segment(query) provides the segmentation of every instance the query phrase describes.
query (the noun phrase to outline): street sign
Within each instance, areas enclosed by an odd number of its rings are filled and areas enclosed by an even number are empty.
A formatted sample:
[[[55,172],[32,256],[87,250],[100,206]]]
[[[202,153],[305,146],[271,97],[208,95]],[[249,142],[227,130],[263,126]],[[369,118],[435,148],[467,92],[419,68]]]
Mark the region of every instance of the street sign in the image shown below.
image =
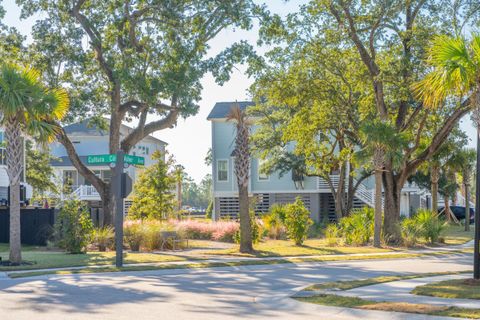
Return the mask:
[[[132,190],[132,180],[130,176],[126,173],[122,173],[121,182],[121,197],[126,199],[131,192]]]
[[[124,162],[128,164],[137,165],[143,165],[145,164],[145,160],[144,157],[135,156],[129,155],[125,155],[124,158]]]
[[[91,155],[87,156],[87,164],[104,164],[115,163],[117,158],[116,154],[106,154],[102,155]]]
[[[117,155],[115,154],[105,154],[103,155],[91,155],[87,156],[87,164],[107,164],[116,163],[117,161]],[[124,155],[124,163],[134,165],[144,165],[145,161],[144,157],[135,156],[131,155]]]

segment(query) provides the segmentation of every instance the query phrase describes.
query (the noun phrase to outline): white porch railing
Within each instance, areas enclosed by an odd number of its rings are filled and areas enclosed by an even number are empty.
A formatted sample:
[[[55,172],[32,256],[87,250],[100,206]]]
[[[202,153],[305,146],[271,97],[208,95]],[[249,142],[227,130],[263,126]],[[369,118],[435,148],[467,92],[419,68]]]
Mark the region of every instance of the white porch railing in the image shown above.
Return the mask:
[[[63,200],[67,198],[70,195],[80,200],[88,200],[97,201],[101,200],[100,196],[96,189],[92,186],[88,185],[80,185],[76,186],[70,186],[73,191],[69,194],[62,194],[61,199]]]
[[[328,183],[325,179],[318,177],[317,180],[317,189],[320,190],[325,190],[330,192],[330,187]],[[335,189],[339,188],[338,187],[339,181],[340,180],[339,175],[330,175],[330,179]]]

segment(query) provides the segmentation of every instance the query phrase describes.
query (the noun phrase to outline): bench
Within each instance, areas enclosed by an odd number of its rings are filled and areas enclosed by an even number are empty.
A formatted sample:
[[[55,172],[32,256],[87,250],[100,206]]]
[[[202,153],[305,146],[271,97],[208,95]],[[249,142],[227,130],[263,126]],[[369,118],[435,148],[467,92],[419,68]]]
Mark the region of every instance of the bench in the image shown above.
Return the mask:
[[[162,241],[161,250],[164,250],[166,245],[171,244],[172,250],[176,250],[176,247],[177,243],[180,247],[182,243],[186,243],[186,248],[188,248],[188,239],[181,238],[177,232],[175,231],[162,231],[161,234]]]

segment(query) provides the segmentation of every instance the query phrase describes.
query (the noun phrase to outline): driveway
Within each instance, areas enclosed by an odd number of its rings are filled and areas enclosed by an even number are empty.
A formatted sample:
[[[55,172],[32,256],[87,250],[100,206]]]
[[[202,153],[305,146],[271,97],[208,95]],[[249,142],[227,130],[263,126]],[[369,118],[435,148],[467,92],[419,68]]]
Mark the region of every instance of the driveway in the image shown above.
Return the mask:
[[[301,303],[287,297],[301,287],[317,282],[365,278],[398,273],[412,273],[467,270],[472,266],[472,254],[457,254],[424,258],[316,263],[250,266],[200,269],[166,270],[155,271],[52,276],[18,279],[0,279],[0,319],[24,320],[43,319],[53,320],[68,319],[113,319],[117,320],[170,319],[178,320],[189,319],[306,319],[425,319],[434,317],[407,315],[399,313],[386,314],[382,312],[334,308]]]

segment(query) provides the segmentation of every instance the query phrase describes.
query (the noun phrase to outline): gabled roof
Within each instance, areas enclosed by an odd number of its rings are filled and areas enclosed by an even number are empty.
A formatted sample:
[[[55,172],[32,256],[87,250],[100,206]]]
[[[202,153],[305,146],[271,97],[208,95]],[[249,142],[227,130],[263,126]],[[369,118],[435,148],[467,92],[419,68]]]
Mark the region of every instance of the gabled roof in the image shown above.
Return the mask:
[[[251,101],[233,101],[231,102],[217,102],[214,106],[207,118],[207,120],[218,119],[222,119],[226,118],[232,107],[236,104],[238,104],[241,109],[244,110],[251,106],[255,105],[255,103]]]
[[[86,119],[79,122],[68,125],[63,128],[68,135],[87,136],[105,136],[109,134],[109,130],[102,130],[96,125],[89,123],[89,119]],[[152,135],[148,135],[148,136],[144,138],[148,138],[152,139],[162,144],[167,145],[167,143],[157,138]],[[122,123],[122,128],[128,131],[133,130],[132,128]]]

